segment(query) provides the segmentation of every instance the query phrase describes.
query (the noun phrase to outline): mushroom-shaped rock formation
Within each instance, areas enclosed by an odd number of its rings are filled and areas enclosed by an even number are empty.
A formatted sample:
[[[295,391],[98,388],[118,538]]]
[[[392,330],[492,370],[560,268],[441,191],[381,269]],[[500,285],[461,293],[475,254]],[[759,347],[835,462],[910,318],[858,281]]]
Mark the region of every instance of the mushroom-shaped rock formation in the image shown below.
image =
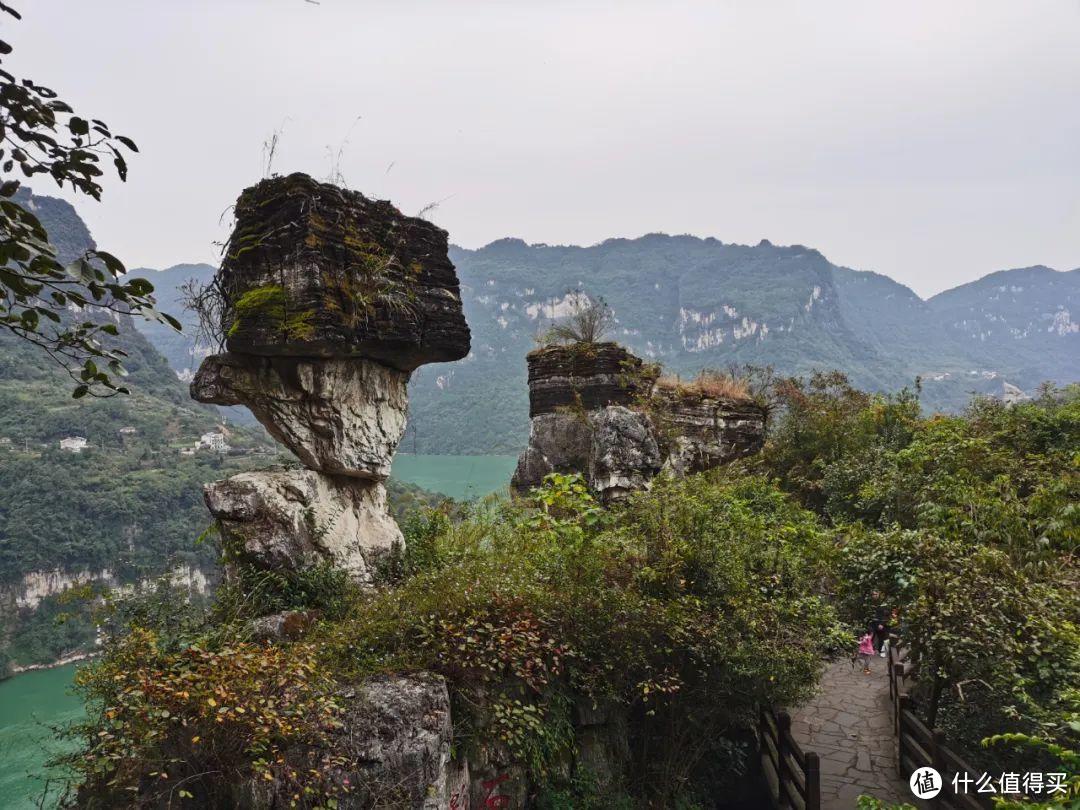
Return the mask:
[[[603,503],[618,501],[633,491],[645,489],[662,469],[680,475],[711,468],[760,449],[764,434],[765,410],[746,399],[705,396],[691,388],[669,390],[655,385],[656,372],[620,345],[607,343],[549,347],[528,354],[531,422],[529,444],[520,457],[512,481],[512,488],[521,494],[540,484],[549,472],[580,473]]]
[[[458,280],[447,254],[447,233],[425,221],[405,216],[392,205],[296,174],[268,179],[243,192],[235,206],[236,225],[215,283],[227,352],[205,358],[192,383],[191,395],[200,402],[246,405],[274,437],[293,451],[306,469],[276,469],[244,473],[206,486],[204,499],[219,523],[230,560],[263,568],[297,570],[324,562],[344,570],[358,581],[369,581],[372,557],[403,539],[387,509],[383,485],[405,426],[408,376],[420,364],[460,359],[469,352],[470,334],[462,312]]]

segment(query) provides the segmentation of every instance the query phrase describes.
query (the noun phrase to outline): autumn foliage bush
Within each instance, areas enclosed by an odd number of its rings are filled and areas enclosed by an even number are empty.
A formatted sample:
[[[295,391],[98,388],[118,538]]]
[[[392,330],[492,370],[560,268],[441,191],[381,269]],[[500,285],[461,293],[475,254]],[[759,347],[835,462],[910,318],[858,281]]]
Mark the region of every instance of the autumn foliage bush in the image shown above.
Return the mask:
[[[172,651],[150,630],[135,626],[124,638],[111,646],[101,663],[79,671],[76,687],[90,698],[91,722],[75,730],[83,735],[84,749],[69,761],[84,780],[80,806],[115,807],[132,805],[227,806],[238,799],[233,788],[257,780],[273,781],[299,804],[321,803],[350,790],[332,777],[339,764],[332,749],[323,747],[340,714],[333,683],[319,664],[316,648],[307,643],[281,647],[239,641],[216,645],[214,650],[196,642]],[[285,759],[286,751],[299,746],[315,753],[303,773]]]
[[[751,386],[749,380],[732,374],[727,374],[713,370],[704,370],[692,378],[685,380],[678,376],[670,374],[664,374],[657,378],[655,384],[659,389],[672,392],[677,395],[687,397],[702,397],[740,402],[751,401]]]

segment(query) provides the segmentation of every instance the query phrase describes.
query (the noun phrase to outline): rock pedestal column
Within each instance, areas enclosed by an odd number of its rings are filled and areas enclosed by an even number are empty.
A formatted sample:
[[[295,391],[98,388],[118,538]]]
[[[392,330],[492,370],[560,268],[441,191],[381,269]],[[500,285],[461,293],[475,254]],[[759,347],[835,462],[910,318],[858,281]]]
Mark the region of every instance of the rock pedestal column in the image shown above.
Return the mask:
[[[525,494],[551,472],[582,474],[591,489],[603,503],[612,503],[649,486],[652,479],[663,470],[679,475],[706,470],[760,449],[764,438],[765,410],[750,402],[707,397],[691,392],[661,390],[654,385],[655,375],[634,355],[615,343],[550,347],[532,352],[527,356],[531,422],[529,444],[520,457],[511,483],[514,490]]]
[[[405,428],[409,374],[421,364],[461,359],[469,352],[470,334],[462,312],[458,280],[447,254],[447,233],[425,221],[404,216],[393,205],[296,174],[265,180],[242,193],[235,206],[236,224],[217,277],[226,352],[205,358],[191,385],[191,396],[200,402],[247,406],[268,432],[296,455],[304,469],[280,468],[245,473],[205,486],[205,500],[220,527],[230,559],[273,570],[299,570],[324,563],[339,568],[361,583],[370,580],[373,559],[403,538],[386,507],[385,479]]]

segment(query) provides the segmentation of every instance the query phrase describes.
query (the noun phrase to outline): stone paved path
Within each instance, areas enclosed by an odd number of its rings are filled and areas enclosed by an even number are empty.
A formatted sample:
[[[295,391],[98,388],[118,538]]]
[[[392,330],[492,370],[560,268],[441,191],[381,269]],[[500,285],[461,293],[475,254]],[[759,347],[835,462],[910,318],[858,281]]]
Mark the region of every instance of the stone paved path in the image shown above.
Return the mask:
[[[804,705],[792,710],[792,733],[803,749],[818,752],[821,763],[822,810],[854,810],[858,796],[864,793],[895,802],[913,800],[908,787],[896,775],[895,744],[892,727],[886,660],[875,656],[871,663],[872,675],[864,675],[859,664],[853,669],[848,658],[829,664],[822,678],[818,693]]]

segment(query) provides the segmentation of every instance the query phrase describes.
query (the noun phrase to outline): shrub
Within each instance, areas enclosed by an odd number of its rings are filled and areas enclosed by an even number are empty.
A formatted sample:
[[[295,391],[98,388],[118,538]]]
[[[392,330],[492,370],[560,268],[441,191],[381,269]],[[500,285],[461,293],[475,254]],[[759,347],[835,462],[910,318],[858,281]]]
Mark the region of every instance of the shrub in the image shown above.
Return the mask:
[[[1068,688],[1080,678],[1080,656],[1076,654],[1080,617],[1075,555],[1080,535],[1080,390],[1074,388],[1014,407],[986,399],[975,400],[963,415],[921,417],[914,393],[888,397],[871,396],[852,388],[840,374],[785,381],[780,387],[786,413],[770,438],[760,462],[796,497],[838,527],[844,540],[838,568],[837,592],[848,620],[864,622],[881,604],[897,609],[914,660],[924,719],[943,728],[951,744],[991,771],[1038,767],[1035,749],[982,748],[978,741],[994,734],[1029,734],[1050,744],[1062,744],[1065,730],[1059,722]]]
[[[331,779],[334,769],[340,765],[328,747],[312,759],[304,772],[285,762],[285,751],[297,745],[316,752],[336,723],[340,710],[333,696],[333,683],[319,666],[316,648],[305,643],[281,647],[234,643],[210,649],[195,644],[173,653],[162,649],[154,632],[136,627],[110,650],[102,662],[79,671],[76,686],[88,699],[91,720],[75,730],[83,736],[83,750],[69,761],[83,781],[79,804],[92,806],[151,805],[192,800],[204,806],[226,806],[237,800],[232,790],[251,780],[273,781],[282,787],[283,795],[324,800],[349,789]]]
[[[602,300],[591,300],[587,299],[583,302],[579,301],[575,311],[561,323],[552,325],[539,340],[544,345],[592,345],[602,342],[615,326],[615,317],[609,306]]]

